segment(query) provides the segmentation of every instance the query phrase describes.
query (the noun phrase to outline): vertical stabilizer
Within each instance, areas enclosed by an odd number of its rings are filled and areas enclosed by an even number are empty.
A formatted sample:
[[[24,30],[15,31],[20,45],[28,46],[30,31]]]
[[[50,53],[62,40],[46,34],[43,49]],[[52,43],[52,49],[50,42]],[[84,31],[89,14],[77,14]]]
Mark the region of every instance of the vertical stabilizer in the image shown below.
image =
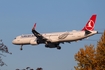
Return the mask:
[[[90,29],[91,31],[94,30],[95,23],[96,19],[96,14],[92,15],[91,17],[85,26],[82,30],[82,31],[87,30],[89,31]]]

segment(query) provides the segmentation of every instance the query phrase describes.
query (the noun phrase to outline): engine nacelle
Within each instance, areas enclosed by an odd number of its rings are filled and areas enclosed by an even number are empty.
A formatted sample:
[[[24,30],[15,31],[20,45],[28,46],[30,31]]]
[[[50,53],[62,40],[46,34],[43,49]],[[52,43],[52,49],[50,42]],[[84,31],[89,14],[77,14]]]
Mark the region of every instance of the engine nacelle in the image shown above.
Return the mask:
[[[32,45],[37,45],[38,44],[36,40],[34,39],[35,40],[31,40],[30,43]]]

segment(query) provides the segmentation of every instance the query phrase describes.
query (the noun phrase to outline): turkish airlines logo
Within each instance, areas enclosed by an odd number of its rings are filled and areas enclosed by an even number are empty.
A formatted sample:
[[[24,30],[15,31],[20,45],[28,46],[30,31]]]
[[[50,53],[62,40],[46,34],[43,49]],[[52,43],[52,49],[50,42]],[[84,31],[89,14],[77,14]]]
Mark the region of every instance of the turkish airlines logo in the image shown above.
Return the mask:
[[[88,30],[93,30],[94,28],[94,21],[92,20],[90,20],[88,24],[87,24],[85,28]]]

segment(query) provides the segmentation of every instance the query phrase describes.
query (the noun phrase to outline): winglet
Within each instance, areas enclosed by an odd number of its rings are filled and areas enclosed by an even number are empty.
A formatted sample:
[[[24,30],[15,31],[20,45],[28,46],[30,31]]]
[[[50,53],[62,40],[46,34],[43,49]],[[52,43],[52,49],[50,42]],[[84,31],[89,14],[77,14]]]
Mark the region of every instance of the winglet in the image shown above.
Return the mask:
[[[96,18],[97,15],[95,14],[91,16],[91,17],[85,26],[82,30],[82,31],[87,30],[94,30],[94,29]]]
[[[35,23],[32,29],[33,30],[35,30],[36,26],[36,23]]]

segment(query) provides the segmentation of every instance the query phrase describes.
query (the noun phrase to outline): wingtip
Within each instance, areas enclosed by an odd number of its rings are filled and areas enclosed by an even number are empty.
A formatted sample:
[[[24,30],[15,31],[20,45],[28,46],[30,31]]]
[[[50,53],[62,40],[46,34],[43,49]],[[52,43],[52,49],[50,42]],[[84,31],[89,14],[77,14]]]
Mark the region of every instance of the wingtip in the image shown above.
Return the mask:
[[[36,26],[36,23],[34,23],[34,25],[32,29],[33,30],[35,30]]]

